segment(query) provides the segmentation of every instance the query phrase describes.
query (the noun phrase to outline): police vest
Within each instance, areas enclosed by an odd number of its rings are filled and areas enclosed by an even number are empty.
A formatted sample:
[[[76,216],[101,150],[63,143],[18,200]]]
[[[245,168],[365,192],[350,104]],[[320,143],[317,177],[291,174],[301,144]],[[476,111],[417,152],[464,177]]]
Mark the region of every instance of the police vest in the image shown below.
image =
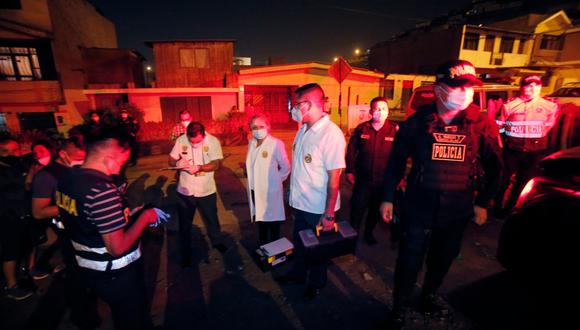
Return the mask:
[[[85,204],[92,202],[85,197],[89,194],[91,189],[96,184],[102,182],[114,183],[111,178],[101,173],[92,170],[72,168],[70,174],[66,176],[63,180],[59,182],[56,197],[56,203],[59,208],[59,213],[64,224],[67,235],[70,239],[75,255],[75,260],[80,267],[100,271],[114,270],[122,268],[134,261],[140,258],[141,254],[139,246],[139,239],[122,257],[115,257],[108,253],[104,242],[95,224],[88,220],[85,211]]]
[[[504,143],[508,149],[523,151],[537,151],[547,149],[549,140],[549,134],[556,120],[558,109],[558,105],[555,103],[543,98],[526,102],[519,98],[515,98],[504,105],[499,117],[496,121],[504,138]]]
[[[416,147],[418,151],[413,159],[413,165],[410,175],[410,183],[424,189],[444,191],[471,191],[474,187],[474,178],[476,171],[476,156],[479,145],[478,141],[479,137],[476,126],[472,121],[464,117],[457,123],[446,125],[434,115],[424,117],[423,128],[418,134]]]

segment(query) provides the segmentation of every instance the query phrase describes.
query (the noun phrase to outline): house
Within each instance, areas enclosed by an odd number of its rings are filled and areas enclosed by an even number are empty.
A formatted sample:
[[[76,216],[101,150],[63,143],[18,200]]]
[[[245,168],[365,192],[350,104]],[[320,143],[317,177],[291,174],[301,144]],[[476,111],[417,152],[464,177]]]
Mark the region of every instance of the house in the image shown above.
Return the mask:
[[[9,0],[0,2],[0,126],[15,132],[24,130],[53,128],[65,133],[72,125],[82,122],[83,116],[89,109],[90,105],[83,92],[91,81],[87,78],[83,56],[83,49],[100,48],[117,48],[115,25],[86,0]]]
[[[552,4],[529,1],[474,1],[470,9],[450,14],[419,25],[389,40],[373,46],[369,58],[370,68],[389,73],[433,75],[438,65],[449,60],[460,59],[471,61],[484,78],[497,82],[518,83],[520,77],[528,73],[538,73],[543,75],[545,80],[543,93],[547,93],[567,82],[580,80],[578,73],[580,57],[578,44],[579,38],[579,26],[574,24],[562,7],[577,15],[578,10],[571,1],[556,1]]]

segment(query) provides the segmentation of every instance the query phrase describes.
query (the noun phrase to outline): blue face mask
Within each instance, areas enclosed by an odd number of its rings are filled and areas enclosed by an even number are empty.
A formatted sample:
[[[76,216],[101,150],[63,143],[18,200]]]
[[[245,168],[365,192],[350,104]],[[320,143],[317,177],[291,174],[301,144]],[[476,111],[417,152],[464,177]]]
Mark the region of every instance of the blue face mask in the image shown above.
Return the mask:
[[[265,129],[258,129],[252,130],[252,134],[254,138],[259,140],[263,139],[267,136],[268,132],[267,129],[263,128]]]

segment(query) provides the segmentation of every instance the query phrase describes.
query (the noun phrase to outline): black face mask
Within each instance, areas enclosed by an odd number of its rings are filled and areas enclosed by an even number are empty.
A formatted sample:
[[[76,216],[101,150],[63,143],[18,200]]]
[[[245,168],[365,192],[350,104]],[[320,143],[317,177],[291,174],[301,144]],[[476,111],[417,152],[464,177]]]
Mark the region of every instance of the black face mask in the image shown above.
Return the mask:
[[[0,157],[0,162],[10,166],[14,166],[19,164],[21,160],[21,158],[17,156],[6,156],[4,157]]]

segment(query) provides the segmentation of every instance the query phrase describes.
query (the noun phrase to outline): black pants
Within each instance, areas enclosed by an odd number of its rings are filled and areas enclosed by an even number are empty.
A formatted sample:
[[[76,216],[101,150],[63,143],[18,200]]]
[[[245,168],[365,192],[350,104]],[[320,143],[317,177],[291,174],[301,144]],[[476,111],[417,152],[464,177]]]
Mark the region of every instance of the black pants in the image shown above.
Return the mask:
[[[263,245],[276,240],[280,238],[280,227],[281,221],[258,221],[259,235],[259,245]]]
[[[93,291],[96,295],[109,305],[112,314],[115,327],[117,330],[126,329],[150,329],[152,327],[145,290],[144,275],[144,269],[142,260],[138,260],[123,268],[118,270],[102,272],[84,269],[82,271],[89,289]]]
[[[369,182],[360,180],[355,182],[351,199],[351,209],[350,220],[352,227],[358,231],[360,228],[366,211],[368,210],[367,218],[364,233],[364,237],[372,237],[374,229],[380,218],[380,213],[379,208],[382,201],[382,187],[373,185]]]
[[[101,320],[98,314],[97,301],[97,297],[95,293],[89,289],[80,269],[76,265],[68,264],[67,262],[67,268],[63,271],[65,272],[64,277],[65,281],[64,286],[64,292],[67,304],[71,310],[70,319],[80,329],[88,329],[97,328],[100,324]]]
[[[506,148],[503,153],[504,159],[504,168],[500,190],[495,201],[498,206],[503,206],[503,202],[506,191],[509,187],[512,175],[515,173],[515,181],[503,209],[508,212],[514,207],[521,191],[526,183],[533,177],[540,173],[540,169],[538,165],[539,161],[545,156],[546,151],[527,152],[511,150]]]
[[[295,259],[292,272],[295,277],[300,278],[307,279],[307,285],[312,288],[321,288],[325,286],[327,282],[327,262],[312,265],[310,264],[307,265],[304,254],[304,247],[299,236],[299,231],[306,229],[315,229],[321,218],[322,214],[315,214],[303,211],[297,209],[293,209],[294,215],[294,229],[293,236],[295,244]]]
[[[433,227],[423,224],[422,219],[413,219],[410,223],[403,219],[403,232],[400,244],[398,257],[396,262],[395,277],[395,284],[393,296],[394,308],[396,310],[408,306],[418,274],[422,267],[425,254],[427,254],[426,264],[427,268],[423,286],[423,294],[433,294],[439,288],[453,261],[459,255],[463,233],[468,219],[452,223],[442,226]]]
[[[193,218],[196,210],[198,207],[205,223],[209,237],[213,246],[220,244],[222,239],[221,230],[217,214],[217,197],[216,193],[203,197],[186,196],[178,193],[180,200],[178,204],[179,222],[180,247],[182,255],[186,257],[191,255],[191,244],[192,240],[191,231]]]

